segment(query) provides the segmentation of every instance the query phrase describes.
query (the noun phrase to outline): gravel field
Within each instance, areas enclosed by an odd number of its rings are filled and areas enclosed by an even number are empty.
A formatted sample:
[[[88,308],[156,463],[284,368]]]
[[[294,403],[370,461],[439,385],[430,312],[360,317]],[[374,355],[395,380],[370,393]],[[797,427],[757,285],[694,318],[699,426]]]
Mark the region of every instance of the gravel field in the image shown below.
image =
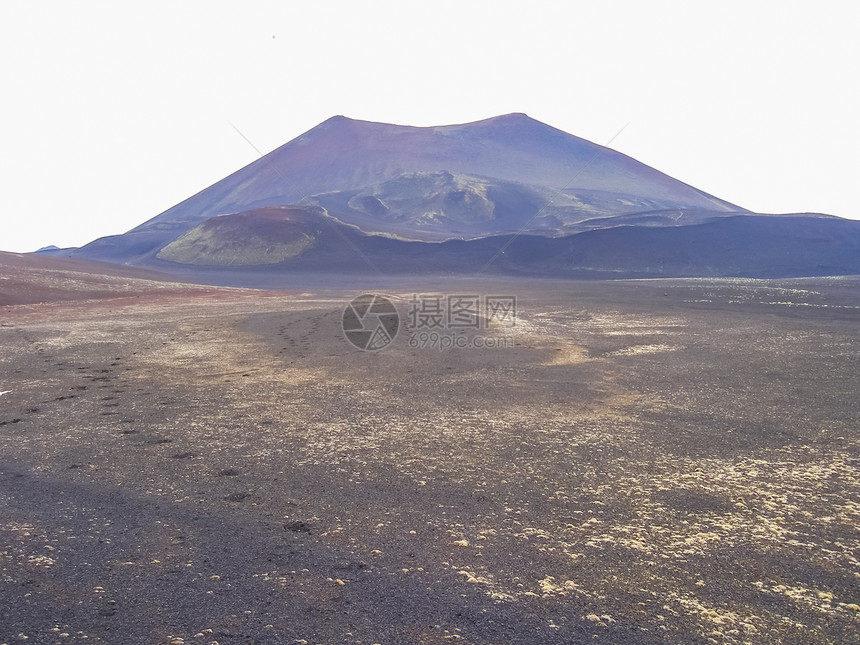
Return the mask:
[[[19,271],[16,284],[65,297],[8,299],[0,309],[0,570],[0,643],[246,643],[343,644],[792,643],[860,643],[860,280],[851,278],[768,281],[735,279],[592,282],[485,279],[393,281],[360,289],[271,292],[184,286],[118,276],[94,287],[74,274]],[[442,349],[418,346],[405,323],[413,294],[516,295],[516,323],[461,332],[469,346]],[[361,292],[386,294],[401,312],[401,333],[380,352],[361,352],[348,343],[341,329],[344,306]]]

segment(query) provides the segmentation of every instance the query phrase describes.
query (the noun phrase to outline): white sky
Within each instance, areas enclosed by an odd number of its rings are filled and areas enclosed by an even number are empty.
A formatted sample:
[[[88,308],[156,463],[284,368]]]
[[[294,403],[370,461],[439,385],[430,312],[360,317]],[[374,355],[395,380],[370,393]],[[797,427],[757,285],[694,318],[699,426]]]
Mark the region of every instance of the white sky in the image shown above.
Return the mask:
[[[791,2],[523,2],[333,2],[325,3],[253,2],[52,2],[0,0],[0,129],[0,250],[29,251],[45,245],[77,246],[103,235],[124,232],[254,160],[258,155],[228,124],[232,121],[261,151],[270,151],[333,115],[412,125],[460,123],[517,111],[603,145],[630,120],[612,147],[721,198],[760,212],[818,211],[860,220],[856,191],[860,166],[859,4],[847,1]]]

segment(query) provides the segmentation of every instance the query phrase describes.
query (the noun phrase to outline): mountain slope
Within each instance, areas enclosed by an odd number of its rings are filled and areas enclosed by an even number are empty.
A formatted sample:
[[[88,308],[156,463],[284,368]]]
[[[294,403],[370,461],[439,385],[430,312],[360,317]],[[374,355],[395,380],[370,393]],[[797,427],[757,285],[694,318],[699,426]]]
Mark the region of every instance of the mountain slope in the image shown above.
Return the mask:
[[[234,215],[224,215],[207,220],[161,249],[157,257],[162,260],[185,264],[208,266],[237,266],[277,264],[298,256],[313,244],[320,233],[322,211],[298,207],[283,206],[264,208]]]
[[[777,216],[754,214],[676,180],[625,155],[561,131],[518,113],[466,124],[435,127],[408,127],[333,117],[267,155],[123,235],[101,238],[79,249],[46,252],[196,275],[200,278],[236,271],[250,276],[254,272],[452,272],[495,271],[565,276],[618,275],[681,276],[790,276],[860,272],[860,224],[824,215]]]
[[[622,154],[550,127],[523,114],[511,114],[467,124],[432,127],[409,127],[334,117],[120,237],[104,238],[88,245],[83,255],[111,261],[139,262],[151,259],[165,246],[209,217],[301,202],[320,205],[341,221],[378,232],[419,240],[479,237],[524,230],[560,236],[583,220],[658,210],[687,209],[717,214],[743,212],[740,208],[698,190]],[[374,199],[385,203],[392,197],[396,222],[367,218]],[[428,178],[463,178],[466,187],[441,186],[438,192],[427,195]],[[451,221],[482,219],[480,226],[447,226]]]
[[[860,273],[860,223],[828,217],[803,216],[731,216],[683,226],[653,226],[621,225],[568,236],[510,235],[438,242],[409,241],[367,233],[334,219],[315,206],[268,207],[207,220],[164,249],[149,265],[166,272],[205,280],[228,267],[233,272],[228,284],[243,286],[275,285],[272,274],[282,274],[287,282],[297,274],[360,275],[499,273],[577,278],[590,277],[664,277],[701,276],[787,277]]]
[[[341,116],[333,117],[281,147],[135,229],[146,230],[163,223],[198,222],[208,217],[271,205],[290,204],[321,193],[358,189],[395,178],[405,173],[445,171],[546,187],[595,190],[656,200],[675,206],[731,211],[743,210],[671,178],[629,157],[548,126],[523,114],[511,114],[467,124],[435,127],[410,127],[354,120]]]

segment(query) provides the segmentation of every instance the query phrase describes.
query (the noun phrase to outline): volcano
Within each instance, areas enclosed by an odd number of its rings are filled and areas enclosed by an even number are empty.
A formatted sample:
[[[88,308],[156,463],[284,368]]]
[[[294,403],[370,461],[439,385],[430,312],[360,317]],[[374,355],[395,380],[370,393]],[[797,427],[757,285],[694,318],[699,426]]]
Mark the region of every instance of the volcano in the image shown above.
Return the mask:
[[[413,127],[334,117],[125,234],[98,239],[82,248],[45,252],[189,274],[222,274],[226,270],[291,274],[303,271],[351,272],[374,271],[468,273],[486,271],[572,277],[597,276],[739,276],[772,277],[860,273],[860,223],[815,213],[780,215],[757,214],[685,184],[623,154],[516,113],[460,125]]]

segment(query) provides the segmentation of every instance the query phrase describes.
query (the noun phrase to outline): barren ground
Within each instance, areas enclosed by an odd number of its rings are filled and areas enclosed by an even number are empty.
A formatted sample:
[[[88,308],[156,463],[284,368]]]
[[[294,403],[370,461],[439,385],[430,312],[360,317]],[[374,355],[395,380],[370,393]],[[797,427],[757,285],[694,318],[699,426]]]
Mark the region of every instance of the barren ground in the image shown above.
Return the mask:
[[[851,279],[778,281],[692,280],[629,282],[475,281],[429,282],[397,283],[357,291],[263,292],[139,284],[130,297],[93,299],[89,292],[66,301],[0,306],[0,404],[0,643],[305,643],[310,644],[815,643],[860,643],[860,403],[860,281]],[[513,294],[518,298],[517,326],[481,333],[515,338],[513,348],[410,349],[406,332],[380,353],[362,353],[345,342],[340,326],[345,303],[362,291],[387,293],[403,307],[413,292]]]

